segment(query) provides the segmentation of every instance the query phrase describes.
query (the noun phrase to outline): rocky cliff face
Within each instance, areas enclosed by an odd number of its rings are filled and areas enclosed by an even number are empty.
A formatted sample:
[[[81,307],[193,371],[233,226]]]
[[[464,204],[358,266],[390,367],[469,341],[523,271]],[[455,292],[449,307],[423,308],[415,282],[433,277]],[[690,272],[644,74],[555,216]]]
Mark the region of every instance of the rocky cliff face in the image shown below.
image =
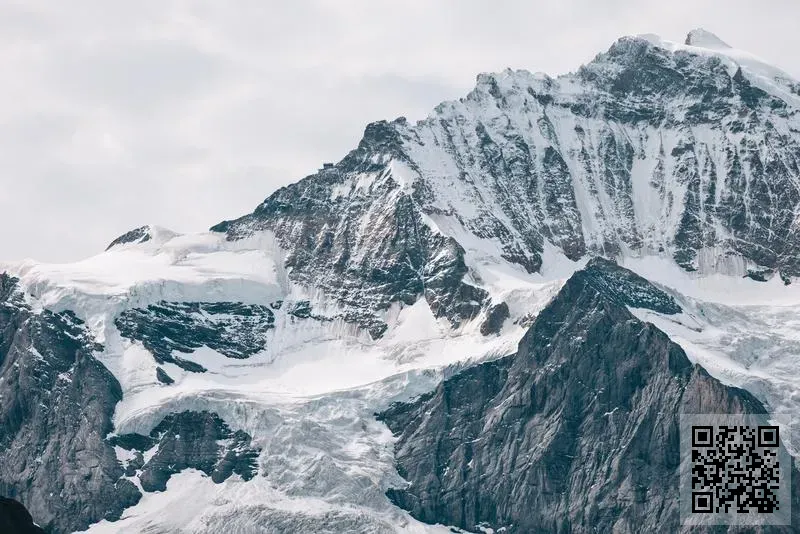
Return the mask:
[[[419,208],[403,175],[412,180],[411,162],[403,155],[401,139],[393,126],[383,123],[368,125],[361,145],[336,166],[278,191],[258,207],[253,214],[217,225],[211,230],[227,232],[230,239],[238,239],[263,230],[272,230],[283,247],[289,251],[286,264],[296,282],[321,289],[346,309],[344,320],[356,323],[369,330],[374,339],[384,334],[386,326],[380,315],[393,302],[412,304],[423,295],[437,317],[447,317],[454,326],[476,317],[487,300],[487,292],[464,280],[467,273],[463,248],[454,238],[437,232]]]
[[[116,246],[131,243],[143,243],[151,240],[152,236],[151,235],[149,226],[142,226],[129,231],[115,239],[107,246],[106,250],[109,250]]]
[[[188,371],[197,372],[206,371],[201,365],[175,356],[175,352],[190,353],[204,345],[228,357],[244,359],[262,350],[266,345],[268,332],[274,328],[275,315],[268,305],[249,305],[233,302],[160,302],[143,309],[137,308],[125,311],[116,319],[115,324],[122,336],[132,340],[141,341],[147,350],[151,352],[158,363],[171,362]],[[273,307],[280,307],[273,303]]]
[[[69,532],[81,529],[101,519],[117,519],[125,508],[138,502],[140,493],[131,481],[122,479],[123,471],[111,446],[103,440],[112,430],[111,420],[115,406],[122,395],[117,379],[92,355],[97,348],[81,321],[72,313],[32,312],[25,303],[14,278],[0,274],[0,449],[0,494],[13,497],[23,502],[38,523],[51,532]]]
[[[234,432],[214,413],[186,411],[169,415],[152,430],[149,436],[130,434],[112,437],[109,441],[131,453],[131,458],[125,463],[126,475],[131,476],[137,475],[144,491],[164,491],[169,477],[185,469],[194,468],[211,477],[214,482],[221,483],[234,473],[249,481],[257,473],[256,458],[260,451],[250,446],[252,436],[240,430]],[[144,454],[153,450],[152,456],[145,461]]]
[[[411,484],[388,493],[394,501],[425,522],[449,524],[472,530],[480,526],[520,533],[677,532],[681,530],[677,505],[679,481],[679,414],[684,413],[766,413],[762,404],[746,391],[725,386],[688,360],[682,349],[654,326],[635,319],[605,281],[620,274],[603,262],[594,262],[574,275],[542,313],[521,341],[516,355],[473,367],[442,383],[434,392],[408,404],[396,404],[380,416],[399,437],[396,447],[398,471]],[[794,502],[800,502],[800,491],[794,491]]]
[[[441,104],[429,118],[412,125],[404,119],[369,124],[359,147],[333,167],[276,192],[250,215],[212,227],[236,240],[262,229],[272,229],[288,252],[293,279],[322,288],[338,301],[352,305],[378,336],[382,330],[379,311],[395,301],[409,302],[424,295],[439,316],[449,317],[454,324],[477,315],[488,303],[470,271],[465,252],[498,256],[534,272],[541,268],[545,247],[553,246],[574,261],[586,255],[668,255],[687,271],[746,273],[749,269],[769,275],[779,272],[787,280],[799,274],[797,209],[800,202],[800,99],[793,79],[697,32],[683,46],[650,37],[625,37],[574,73],[557,78],[517,70],[479,76],[477,86],[465,99]],[[475,237],[484,241],[487,251],[474,251]]]
[[[112,435],[114,407],[123,398],[120,385],[111,373],[94,357],[94,351],[101,350],[84,325],[73,313],[33,312],[27,304],[16,279],[3,274],[0,278],[0,495],[13,497],[22,502],[46,532],[58,534],[81,530],[102,519],[117,520],[124,509],[136,504],[142,496],[134,481],[145,491],[163,491],[171,475],[187,468],[199,469],[219,484],[235,473],[247,481],[258,471],[254,461],[259,451],[250,445],[251,437],[240,430],[232,431],[216,414],[191,412],[169,415],[147,436],[132,434],[118,436]],[[124,463],[118,458],[115,447],[128,452]],[[143,454],[147,451],[152,453],[146,462]]]

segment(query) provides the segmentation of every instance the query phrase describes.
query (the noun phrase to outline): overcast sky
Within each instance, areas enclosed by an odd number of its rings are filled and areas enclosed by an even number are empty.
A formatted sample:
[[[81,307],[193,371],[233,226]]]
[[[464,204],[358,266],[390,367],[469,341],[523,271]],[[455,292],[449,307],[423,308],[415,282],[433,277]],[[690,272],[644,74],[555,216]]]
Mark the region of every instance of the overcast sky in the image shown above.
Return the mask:
[[[575,69],[623,35],[653,33],[680,42],[691,28],[705,27],[735,47],[751,51],[800,79],[800,0],[650,1],[593,0],[571,1],[384,0],[279,1],[257,0],[218,1],[0,0],[0,258],[69,261],[92,255],[125,230],[151,222],[179,231],[202,231],[218,221],[248,213],[271,192],[314,171],[324,161],[336,161],[357,144],[366,122],[403,115],[412,120],[423,119],[438,102],[466,95],[479,72],[518,68],[557,74]]]

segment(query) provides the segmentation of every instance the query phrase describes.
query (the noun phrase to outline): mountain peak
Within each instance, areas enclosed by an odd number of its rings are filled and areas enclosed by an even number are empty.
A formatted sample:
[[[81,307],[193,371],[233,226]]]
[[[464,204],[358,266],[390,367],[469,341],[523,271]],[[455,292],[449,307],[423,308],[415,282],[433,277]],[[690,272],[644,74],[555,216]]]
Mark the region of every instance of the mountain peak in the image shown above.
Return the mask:
[[[106,251],[107,251],[118,245],[133,243],[142,243],[148,241],[152,238],[151,233],[151,228],[148,224],[143,226],[138,227],[123,234],[116,238],[107,246]]]
[[[729,49],[732,47],[726,43],[713,33],[701,28],[697,28],[689,32],[685,40],[685,45],[711,49]]]
[[[390,488],[386,496],[421,521],[469,529],[481,524],[487,531],[534,532],[645,531],[655,529],[680,532],[678,501],[681,459],[679,428],[680,414],[706,413],[765,414],[764,405],[744,390],[724,385],[688,359],[684,351],[653,324],[638,320],[618,301],[612,279],[602,288],[596,277],[611,274],[621,281],[628,271],[606,260],[598,260],[573,275],[536,319],[514,355],[476,365],[443,381],[434,391],[411,402],[395,404],[378,416],[397,437],[395,448],[396,465],[404,481],[400,488]]]
[[[166,228],[155,225],[144,225],[133,229],[121,235],[115,239],[107,246],[106,251],[121,245],[134,244],[140,244],[150,241],[154,241],[160,244],[165,242],[180,234]]]

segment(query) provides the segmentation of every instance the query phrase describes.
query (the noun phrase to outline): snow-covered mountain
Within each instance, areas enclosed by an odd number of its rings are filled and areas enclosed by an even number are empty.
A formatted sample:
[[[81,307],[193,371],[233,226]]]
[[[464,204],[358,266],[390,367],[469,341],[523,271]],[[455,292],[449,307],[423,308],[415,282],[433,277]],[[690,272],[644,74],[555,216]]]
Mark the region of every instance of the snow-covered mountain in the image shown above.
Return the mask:
[[[0,413],[0,492],[21,501],[50,532],[252,532],[448,532],[454,516],[407,513],[385,495],[406,484],[398,471],[409,436],[397,437],[374,414],[433,390],[440,381],[475,363],[525,352],[517,346],[539,313],[574,275],[579,279],[592,256],[605,256],[645,278],[631,285],[628,273],[602,279],[609,290],[620,284],[634,293],[616,301],[618,319],[629,313],[655,325],[709,372],[724,398],[739,398],[731,386],[744,387],[771,412],[800,409],[797,339],[800,263],[800,82],[703,30],[694,30],[681,45],[652,36],[624,37],[575,72],[556,78],[520,70],[478,75],[476,88],[461,100],[440,104],[428,118],[413,124],[402,118],[368,125],[360,145],[338,162],[272,194],[250,214],[213,226],[209,232],[183,235],[153,226],[138,227],[113,241],[105,252],[80,262],[58,265],[25,261],[0,264]],[[671,394],[648,405],[649,409],[681,405]],[[651,378],[666,385],[663,372]],[[682,382],[663,387],[678,392]]]

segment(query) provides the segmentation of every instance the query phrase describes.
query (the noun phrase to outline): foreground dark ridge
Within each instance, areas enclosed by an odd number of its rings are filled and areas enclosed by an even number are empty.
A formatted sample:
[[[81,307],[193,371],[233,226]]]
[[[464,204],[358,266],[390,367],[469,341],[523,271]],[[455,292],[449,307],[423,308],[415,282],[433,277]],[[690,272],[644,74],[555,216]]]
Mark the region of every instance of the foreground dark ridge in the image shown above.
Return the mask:
[[[471,530],[481,525],[511,533],[679,532],[678,486],[679,478],[679,413],[766,413],[761,403],[746,391],[724,385],[688,360],[682,349],[657,328],[634,317],[606,281],[626,271],[605,261],[594,261],[570,278],[556,298],[542,311],[512,356],[473,367],[443,382],[435,391],[411,403],[395,405],[379,416],[399,438],[396,449],[398,471],[411,485],[388,492],[391,499],[421,521],[453,525]],[[795,525],[800,511],[800,490],[795,483],[792,507]],[[790,526],[750,532],[796,532]]]

